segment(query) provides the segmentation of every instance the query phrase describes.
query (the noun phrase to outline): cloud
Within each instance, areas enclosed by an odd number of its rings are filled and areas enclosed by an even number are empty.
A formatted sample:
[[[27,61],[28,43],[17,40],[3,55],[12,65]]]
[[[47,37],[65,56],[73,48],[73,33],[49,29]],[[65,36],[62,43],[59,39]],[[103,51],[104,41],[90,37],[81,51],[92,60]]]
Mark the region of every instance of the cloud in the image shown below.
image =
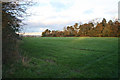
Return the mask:
[[[117,14],[118,10],[117,5],[119,0],[90,0],[92,1],[86,0],[35,0],[38,4],[29,8],[27,11],[28,12],[30,12],[35,15],[33,15],[27,18],[26,23],[28,23],[28,25],[24,27],[29,27],[25,29],[27,30],[25,31],[34,31],[38,32],[43,30],[38,30],[38,28],[48,28],[52,30],[52,29],[59,30],[64,29],[62,28],[66,25],[74,25],[72,24],[76,22],[80,22],[84,23],[96,18],[106,18],[108,20],[118,16]]]
[[[59,0],[60,1],[51,1],[50,4],[55,10],[57,12],[61,12],[62,10],[66,10],[70,7],[71,7],[73,3],[69,3],[69,5],[64,2],[63,2]]]
[[[92,14],[93,13],[93,9],[90,9],[83,12],[85,14]]]

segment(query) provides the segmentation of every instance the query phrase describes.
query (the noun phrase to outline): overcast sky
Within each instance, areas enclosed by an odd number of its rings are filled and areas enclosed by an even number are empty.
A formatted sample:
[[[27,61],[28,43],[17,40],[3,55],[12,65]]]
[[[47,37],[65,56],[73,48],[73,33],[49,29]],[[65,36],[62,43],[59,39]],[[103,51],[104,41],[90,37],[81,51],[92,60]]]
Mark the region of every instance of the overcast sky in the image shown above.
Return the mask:
[[[107,20],[117,18],[118,16],[118,1],[120,0],[33,0],[37,2],[34,6],[28,8],[27,12],[32,14],[31,16],[27,17],[25,21],[24,21],[27,25],[23,27],[23,32],[29,33],[33,33],[33,32],[37,33],[37,32],[41,33],[42,32],[46,29],[55,30],[63,30],[63,27],[69,25],[73,25],[76,21],[77,23],[81,22],[84,23],[97,18],[102,19],[102,18],[106,18]]]

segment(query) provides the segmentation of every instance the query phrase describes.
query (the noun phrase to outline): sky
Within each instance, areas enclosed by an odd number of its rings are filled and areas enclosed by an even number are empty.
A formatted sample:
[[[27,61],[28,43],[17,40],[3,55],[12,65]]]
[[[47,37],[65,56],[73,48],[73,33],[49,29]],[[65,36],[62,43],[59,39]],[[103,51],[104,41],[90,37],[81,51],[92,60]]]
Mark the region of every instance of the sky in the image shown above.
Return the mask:
[[[118,4],[119,0],[33,0],[38,3],[28,8],[26,12],[32,15],[30,16],[28,16],[23,22],[27,24],[27,25],[24,26],[22,32],[25,32],[27,36],[27,34],[36,35],[41,35],[41,34],[45,29],[56,30],[63,30],[64,27],[70,25],[74,25],[74,23],[86,23],[94,19],[98,19],[101,20],[102,18],[106,18],[108,20],[112,19],[112,20],[118,17]]]

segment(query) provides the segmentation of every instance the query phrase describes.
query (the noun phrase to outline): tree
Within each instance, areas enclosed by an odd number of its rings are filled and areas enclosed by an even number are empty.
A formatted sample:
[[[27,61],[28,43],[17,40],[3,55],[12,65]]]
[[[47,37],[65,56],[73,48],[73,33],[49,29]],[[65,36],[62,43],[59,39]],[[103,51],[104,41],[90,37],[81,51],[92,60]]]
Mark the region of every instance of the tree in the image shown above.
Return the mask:
[[[106,24],[106,19],[104,17],[102,21],[103,26],[107,25]]]
[[[78,23],[75,23],[74,28],[75,29],[77,30],[78,28]]]
[[[67,29],[68,33],[68,36],[74,36],[75,34],[74,33],[74,29],[71,25],[70,28],[68,25]]]
[[[91,36],[93,31],[94,25],[91,21],[89,24],[88,22],[88,27],[87,31],[88,29],[87,34],[89,36]]]
[[[119,37],[120,35],[120,23],[117,21],[115,21],[112,29],[113,29],[114,35],[115,37]]]
[[[104,29],[103,32],[103,36],[107,37],[111,37],[110,36],[112,32],[111,30],[111,26],[108,24],[107,24]]]
[[[3,44],[2,48],[3,52],[2,50],[3,55],[2,53],[3,61],[3,63],[5,63],[9,61],[9,60],[13,60],[18,58],[19,54],[18,49],[18,43],[19,35],[15,33],[18,32],[19,32],[20,29],[23,24],[22,22],[22,18],[21,20],[20,17],[23,18],[23,14],[26,14],[26,12],[25,12],[27,8],[27,7],[29,4],[29,2],[25,4],[20,4],[19,2],[15,1],[11,2],[2,2],[2,34],[3,32],[2,37]]]
[[[43,32],[42,33],[43,38],[45,36],[50,36],[51,35],[51,31],[48,29],[47,29]]]
[[[108,23],[109,25],[113,25],[113,24],[112,20],[109,20]]]
[[[95,31],[94,35],[95,33],[97,38],[98,35],[98,37],[102,37],[103,35],[103,33],[104,27],[102,23],[98,23],[94,30],[95,30]]]

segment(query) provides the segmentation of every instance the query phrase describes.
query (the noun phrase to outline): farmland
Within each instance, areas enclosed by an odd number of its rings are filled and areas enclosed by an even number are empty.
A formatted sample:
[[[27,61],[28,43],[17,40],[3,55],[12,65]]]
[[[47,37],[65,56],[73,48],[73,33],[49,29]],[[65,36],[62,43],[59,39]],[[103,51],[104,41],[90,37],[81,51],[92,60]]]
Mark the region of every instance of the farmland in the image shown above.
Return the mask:
[[[25,37],[22,41],[20,47],[22,51],[21,50],[21,55],[25,57],[24,62],[21,61],[14,65],[12,65],[13,67],[8,71],[3,73],[6,74],[5,77],[20,78],[117,78],[118,76],[118,38],[112,37]]]

